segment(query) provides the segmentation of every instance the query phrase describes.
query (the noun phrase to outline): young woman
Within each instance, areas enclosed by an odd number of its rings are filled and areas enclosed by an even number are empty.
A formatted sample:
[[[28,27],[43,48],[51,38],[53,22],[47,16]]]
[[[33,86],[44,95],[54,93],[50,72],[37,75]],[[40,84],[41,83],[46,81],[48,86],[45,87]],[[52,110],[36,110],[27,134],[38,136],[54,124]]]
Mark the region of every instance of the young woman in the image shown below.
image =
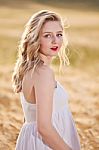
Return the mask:
[[[78,136],[75,125],[68,107],[68,98],[67,93],[60,83],[56,80],[52,69],[50,66],[52,58],[58,55],[62,64],[67,62],[68,59],[65,53],[65,49],[62,48],[64,39],[64,26],[61,17],[57,14],[50,11],[44,10],[39,12],[32,16],[27,24],[24,32],[22,36],[21,42],[19,48],[19,57],[17,61],[13,75],[13,81],[14,91],[20,94],[21,102],[24,114],[25,120],[18,137],[16,145],[16,150],[80,150],[80,145]],[[67,41],[64,42],[67,43]]]

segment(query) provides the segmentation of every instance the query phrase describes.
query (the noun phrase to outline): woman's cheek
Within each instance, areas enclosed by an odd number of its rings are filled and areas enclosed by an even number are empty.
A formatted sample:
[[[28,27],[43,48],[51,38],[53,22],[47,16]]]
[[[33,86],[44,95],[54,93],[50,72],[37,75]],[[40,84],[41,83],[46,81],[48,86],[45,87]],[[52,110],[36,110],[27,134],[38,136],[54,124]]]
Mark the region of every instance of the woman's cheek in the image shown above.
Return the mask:
[[[59,47],[61,47],[63,42],[62,38],[60,41],[59,39]]]

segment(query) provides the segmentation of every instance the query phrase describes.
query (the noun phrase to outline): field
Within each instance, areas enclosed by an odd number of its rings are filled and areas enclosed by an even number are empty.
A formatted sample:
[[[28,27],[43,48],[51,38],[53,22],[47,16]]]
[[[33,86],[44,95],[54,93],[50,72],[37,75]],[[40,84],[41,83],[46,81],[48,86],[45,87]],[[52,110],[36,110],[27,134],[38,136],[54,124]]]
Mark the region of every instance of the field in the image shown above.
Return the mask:
[[[3,4],[2,0],[0,3],[0,42],[1,40],[0,49],[0,150],[13,150],[15,147],[16,141],[18,134],[23,122],[23,114],[18,94],[14,94],[11,83],[11,77],[16,58],[18,44],[25,25],[28,20],[32,14],[39,10],[43,9],[47,9],[55,11],[62,15],[63,19],[67,19],[67,24],[70,26],[66,30],[69,42],[68,48],[69,50],[69,57],[71,64],[64,69],[64,74],[59,76],[58,71],[58,64],[57,60],[53,61],[52,66],[55,72],[56,79],[63,85],[70,95],[69,100],[69,105],[73,115],[77,128],[80,137],[81,145],[82,150],[99,150],[99,64],[99,18],[99,13],[97,10],[89,9],[78,9],[74,7],[70,8],[71,7],[61,7],[53,5],[46,5],[39,3],[29,1],[24,3],[17,1],[17,3],[13,3],[10,0],[9,3],[5,0]]]

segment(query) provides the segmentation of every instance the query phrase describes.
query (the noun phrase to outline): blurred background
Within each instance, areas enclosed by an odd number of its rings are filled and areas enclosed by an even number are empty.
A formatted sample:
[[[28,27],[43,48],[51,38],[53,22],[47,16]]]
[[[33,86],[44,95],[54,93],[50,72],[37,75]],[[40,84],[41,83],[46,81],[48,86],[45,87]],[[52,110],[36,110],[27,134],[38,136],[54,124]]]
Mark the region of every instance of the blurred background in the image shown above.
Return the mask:
[[[15,148],[16,140],[23,122],[23,114],[19,98],[19,95],[15,94],[12,89],[12,85],[11,80],[13,71],[17,56],[17,50],[20,39],[22,34],[24,30],[25,25],[31,16],[31,15],[40,10],[45,9],[51,10],[57,12],[62,16],[63,20],[67,20],[69,27],[65,29],[68,36],[68,41],[69,41],[67,49],[69,50],[68,55],[70,61],[70,65],[64,68],[64,74],[60,75],[58,71],[59,60],[57,58],[53,60],[52,68],[54,68],[56,79],[59,80],[68,92],[69,94],[69,105],[73,115],[77,128],[80,137],[81,145],[82,150],[99,150],[99,88],[99,0],[53,0],[48,1],[44,0],[0,0],[0,150],[12,150]]]

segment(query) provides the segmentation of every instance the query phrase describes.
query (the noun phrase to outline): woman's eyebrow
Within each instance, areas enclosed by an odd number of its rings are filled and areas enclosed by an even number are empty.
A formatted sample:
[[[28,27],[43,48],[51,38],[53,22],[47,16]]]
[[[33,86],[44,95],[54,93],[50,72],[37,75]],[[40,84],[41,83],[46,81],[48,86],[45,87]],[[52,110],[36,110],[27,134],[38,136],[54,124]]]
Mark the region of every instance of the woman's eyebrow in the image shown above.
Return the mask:
[[[43,32],[43,34],[48,33],[52,33],[54,32],[50,32],[46,31],[48,32]],[[58,31],[55,33],[64,32],[62,31]]]

